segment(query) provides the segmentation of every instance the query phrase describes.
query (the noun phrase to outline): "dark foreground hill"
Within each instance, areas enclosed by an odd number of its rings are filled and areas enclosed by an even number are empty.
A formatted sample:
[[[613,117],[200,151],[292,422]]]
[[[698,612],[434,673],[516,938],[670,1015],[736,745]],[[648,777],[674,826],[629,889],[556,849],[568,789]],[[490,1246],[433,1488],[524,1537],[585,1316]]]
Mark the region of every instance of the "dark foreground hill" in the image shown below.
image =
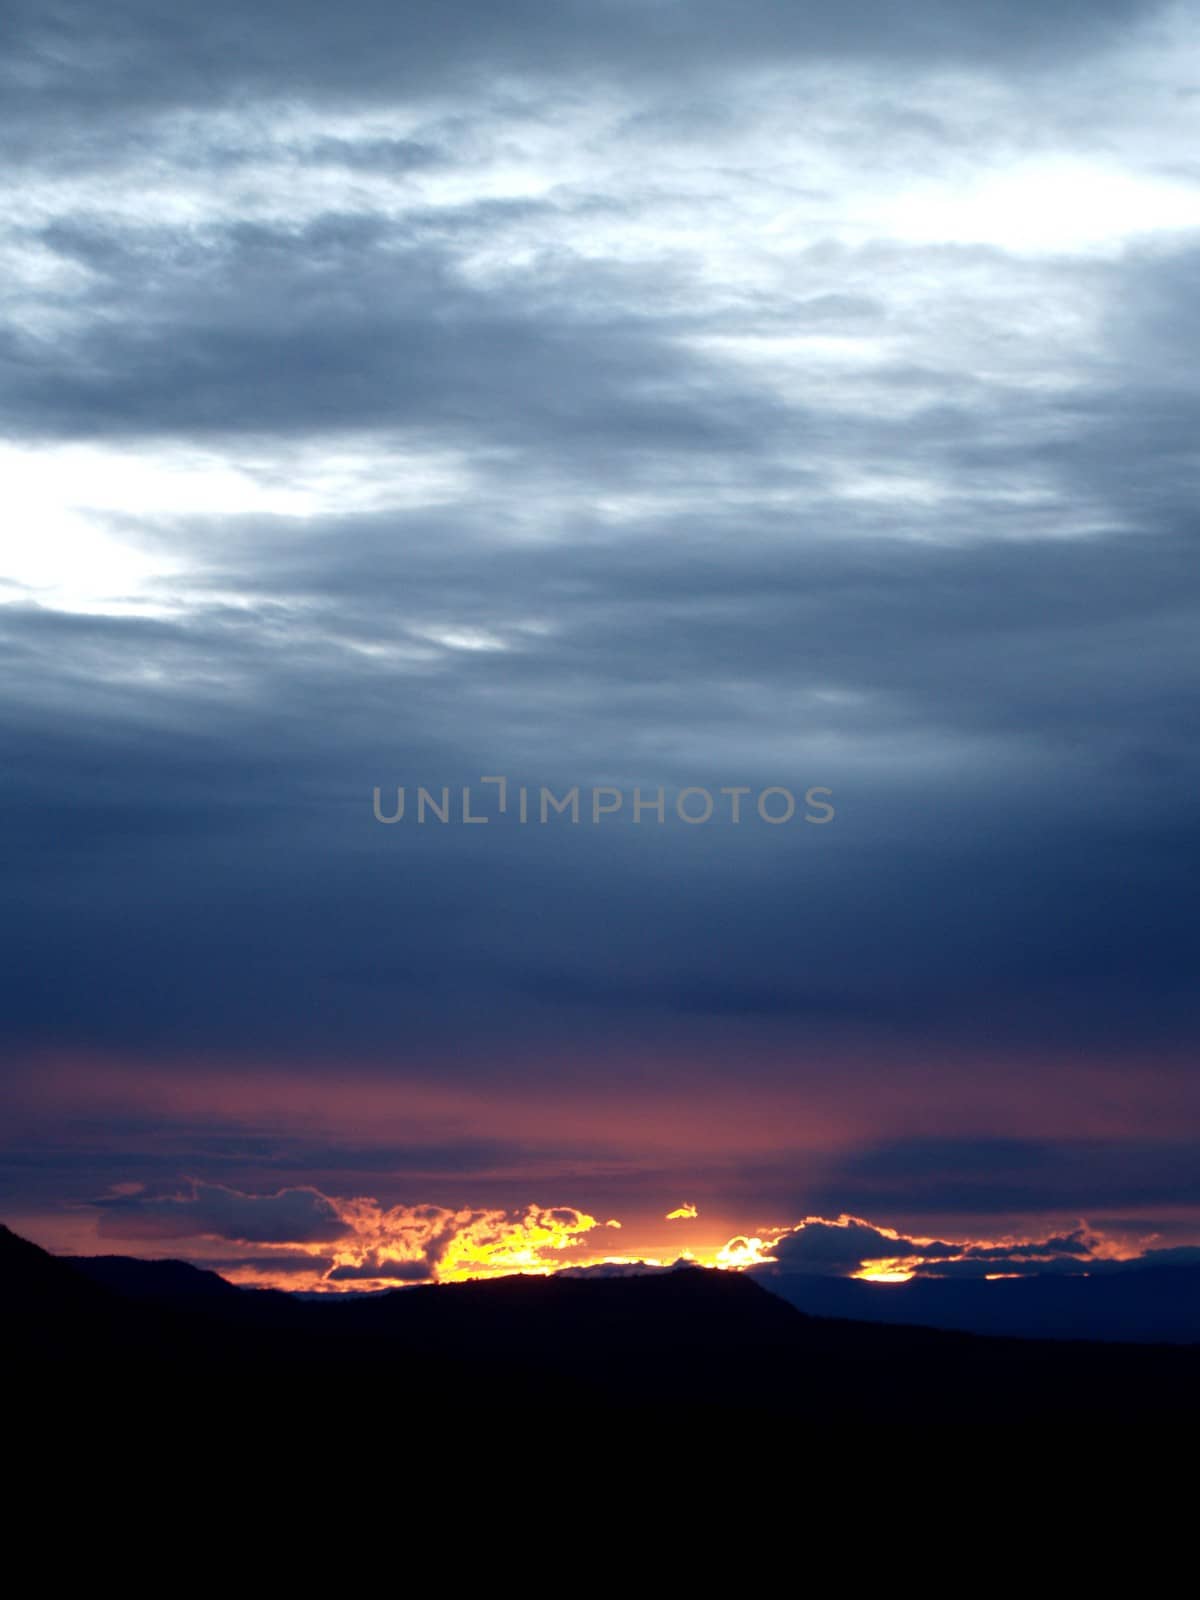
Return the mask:
[[[1200,1349],[1008,1340],[806,1316],[745,1276],[693,1268],[634,1278],[518,1278],[409,1290],[324,1304],[261,1291],[240,1291],[178,1263],[129,1263],[113,1257],[81,1265],[57,1259],[0,1228],[0,1286],[8,1372],[44,1395],[93,1408],[104,1403],[126,1423],[154,1414],[220,1428],[299,1411],[313,1418],[383,1416],[408,1428],[423,1417],[482,1426],[551,1413],[567,1427],[654,1415],[695,1422],[804,1421],[854,1429],[919,1425],[1052,1427],[1151,1421],[1192,1428],[1200,1417]]]

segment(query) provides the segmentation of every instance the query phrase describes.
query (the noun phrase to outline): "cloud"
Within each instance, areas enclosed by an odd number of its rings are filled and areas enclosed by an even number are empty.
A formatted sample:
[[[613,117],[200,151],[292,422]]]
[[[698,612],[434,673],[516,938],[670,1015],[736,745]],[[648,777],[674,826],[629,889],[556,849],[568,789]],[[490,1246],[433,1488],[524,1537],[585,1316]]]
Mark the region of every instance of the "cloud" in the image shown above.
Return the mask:
[[[746,0],[734,30],[716,0],[666,0],[649,8],[632,0],[566,0],[551,12],[527,0],[498,9],[481,0],[454,0],[443,27],[429,28],[423,16],[374,0],[357,0],[335,18],[318,3],[262,4],[250,21],[226,0],[199,14],[179,13],[167,22],[151,0],[134,0],[100,26],[82,0],[73,0],[49,14],[33,0],[12,0],[4,82],[21,154],[35,159],[38,140],[59,131],[64,110],[89,118],[105,148],[133,137],[121,124],[121,113],[135,126],[165,113],[228,112],[253,101],[319,104],[370,111],[382,105],[460,103],[524,83],[545,93],[646,85],[683,90],[685,101],[733,75],[756,74],[796,61],[900,65],[903,74],[928,63],[1028,70],[1058,67],[1110,45],[1114,32],[1161,10],[1140,0],[979,0],[968,11],[949,0],[920,0],[899,10],[884,0],[851,0],[836,9],[785,8],[769,0]],[[398,153],[402,167],[412,159],[407,139]],[[90,155],[87,145],[70,152],[77,163]]]
[[[424,1260],[394,1260],[376,1256],[354,1264],[341,1263],[333,1266],[326,1276],[326,1282],[350,1282],[366,1280],[384,1282],[429,1282],[432,1278],[432,1270]]]
[[[543,1272],[563,1264],[598,1224],[595,1218],[572,1207],[529,1207],[519,1210],[397,1206],[385,1209],[369,1199],[339,1202],[340,1210],[353,1229],[353,1238],[340,1253],[328,1281],[381,1278],[416,1281],[424,1277],[441,1281],[528,1271]]]
[[[964,1137],[888,1139],[847,1153],[828,1177],[823,1203],[853,1196],[855,1205],[885,1212],[901,1206],[928,1214],[1018,1214],[1027,1211],[1061,1215],[1096,1210],[1098,1201],[1103,1206],[1164,1208],[1195,1205],[1200,1198],[1195,1139],[1186,1129],[1186,1111],[1179,1105],[1184,1122],[1173,1131],[1164,1125],[1158,1138],[1146,1138],[1116,1129],[1102,1137],[1087,1137],[1076,1131],[1060,1137],[990,1138]],[[1171,1100],[1174,1071],[1158,1077],[1159,1092]],[[1071,1116],[1069,1094],[1059,1114],[1066,1122]]]
[[[697,1207],[690,1203],[685,1203],[665,1215],[667,1220],[687,1220],[695,1218],[699,1215]]]
[[[307,1187],[254,1195],[198,1180],[169,1188],[126,1181],[90,1204],[100,1240],[121,1240],[143,1255],[170,1242],[171,1250],[240,1284],[329,1291],[531,1273],[622,1275],[669,1269],[663,1261],[610,1253],[603,1234],[613,1227],[575,1206],[455,1207],[429,1203],[385,1206],[370,1197],[335,1197]],[[996,1238],[930,1238],[848,1215],[833,1219],[811,1216],[795,1224],[734,1236],[718,1247],[706,1240],[671,1265],[709,1264],[777,1276],[979,1279],[990,1277],[1112,1272],[1193,1261],[1200,1246],[1167,1244],[1145,1223],[1111,1222],[1103,1229],[1082,1222],[1072,1230]]]
[[[234,1283],[291,1287],[288,1280],[295,1279],[294,1287],[305,1290],[325,1278],[333,1264],[331,1257],[302,1252],[293,1252],[280,1248],[264,1254],[243,1254],[228,1256],[204,1256],[195,1260],[194,1264],[216,1272]]]
[[[923,1276],[970,1277],[1079,1268],[1095,1260],[1103,1241],[1083,1227],[1068,1235],[991,1244],[914,1238],[856,1217],[844,1216],[834,1221],[811,1217],[783,1233],[768,1246],[775,1271],[845,1277],[876,1268]]]
[[[1181,1245],[1147,1249],[1134,1261],[1127,1263],[1131,1266],[1141,1265],[1152,1266],[1190,1265],[1200,1263],[1200,1246],[1194,1245]]]
[[[175,1192],[119,1195],[94,1202],[99,1212],[99,1233],[106,1238],[137,1239],[220,1239],[252,1244],[328,1244],[346,1237],[347,1226],[334,1201],[309,1187],[288,1188],[269,1195],[248,1195],[215,1183],[194,1182]]]
[[[279,1277],[303,1270],[306,1245],[311,1281],[301,1288],[370,1280],[412,1282],[555,1269],[600,1225],[595,1218],[573,1207],[477,1208],[452,1209],[436,1205],[382,1206],[372,1198],[333,1198],[307,1186],[264,1195],[246,1194],[221,1185],[193,1181],[175,1190],[116,1193],[93,1202],[101,1238],[143,1242],[169,1240],[196,1245],[214,1239],[251,1246],[279,1245]],[[272,1278],[274,1255],[234,1257],[230,1277],[258,1281]]]

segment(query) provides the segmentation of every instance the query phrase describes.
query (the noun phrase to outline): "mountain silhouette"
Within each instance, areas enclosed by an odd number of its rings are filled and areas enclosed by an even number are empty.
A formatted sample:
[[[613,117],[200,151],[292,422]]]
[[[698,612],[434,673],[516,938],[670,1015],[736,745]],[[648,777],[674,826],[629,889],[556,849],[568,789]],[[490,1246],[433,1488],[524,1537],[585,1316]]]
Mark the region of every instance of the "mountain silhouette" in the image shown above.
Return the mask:
[[[1005,1339],[806,1315],[743,1274],[698,1268],[623,1278],[520,1277],[404,1289],[373,1296],[304,1300],[275,1291],[241,1290],[183,1263],[56,1258],[0,1227],[0,1298],[10,1371],[36,1378],[41,1391],[128,1420],[166,1410],[177,1424],[218,1428],[224,1419],[304,1414],[316,1422],[380,1404],[406,1421],[510,1421],[539,1412],[597,1422],[635,1415],[729,1421],[790,1419],[858,1427],[888,1422],[1049,1427],[1148,1420],[1193,1426],[1200,1417],[1200,1348]]]
[[[58,1258],[89,1280],[130,1298],[158,1301],[179,1301],[216,1296],[237,1296],[240,1291],[217,1273],[178,1260],[150,1260],[108,1255],[91,1257],[70,1256]]]
[[[814,1315],[1016,1337],[1200,1344],[1200,1263],[1149,1265],[1130,1263],[1111,1270],[1093,1270],[1086,1274],[1041,1274],[999,1279],[914,1278],[904,1284],[880,1285],[854,1279],[753,1269],[751,1275],[796,1308]]]

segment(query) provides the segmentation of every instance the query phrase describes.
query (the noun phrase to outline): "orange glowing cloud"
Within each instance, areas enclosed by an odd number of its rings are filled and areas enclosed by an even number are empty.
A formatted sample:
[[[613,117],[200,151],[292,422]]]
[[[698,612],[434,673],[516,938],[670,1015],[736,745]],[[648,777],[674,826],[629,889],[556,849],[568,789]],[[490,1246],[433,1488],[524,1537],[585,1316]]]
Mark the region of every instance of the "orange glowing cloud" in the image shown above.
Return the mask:
[[[579,1257],[579,1246],[593,1230],[621,1226],[615,1218],[604,1224],[577,1207],[528,1205],[517,1209],[407,1205],[385,1207],[371,1197],[339,1198],[306,1185],[253,1195],[200,1180],[153,1190],[127,1184],[115,1185],[105,1199],[92,1203],[98,1237],[157,1246],[170,1239],[188,1259],[213,1262],[231,1282],[334,1291],[525,1272],[548,1273]]]
[[[729,1237],[719,1211],[709,1207],[714,1220],[687,1229],[688,1249],[680,1253],[651,1212],[603,1221],[578,1206],[522,1206],[386,1205],[369,1196],[337,1197],[308,1184],[255,1194],[196,1179],[170,1184],[114,1183],[106,1196],[76,1210],[68,1235],[55,1243],[78,1254],[108,1249],[115,1240],[138,1253],[161,1257],[165,1250],[220,1272],[235,1283],[335,1293],[522,1273],[547,1274],[566,1269],[668,1264],[682,1256],[703,1265],[727,1269],[859,1278],[874,1283],[900,1283],[914,1276],[1005,1276],[1044,1269],[1086,1272],[1091,1264],[1134,1258],[1146,1245],[1107,1237],[1082,1222],[1030,1236],[956,1239],[916,1236],[848,1214],[833,1219],[811,1216],[786,1225],[762,1224]],[[666,1221],[697,1220],[701,1208],[688,1201],[666,1214]],[[611,1253],[610,1230],[623,1230],[619,1256]],[[83,1209],[92,1235],[81,1232]]]
[[[433,1280],[444,1282],[517,1273],[549,1273],[562,1266],[588,1233],[601,1226],[597,1219],[575,1208],[529,1206],[520,1212],[492,1209],[450,1209],[434,1206],[398,1206],[385,1210],[372,1200],[334,1201],[352,1234],[333,1251],[333,1264],[323,1281],[329,1288]]]
[[[715,1253],[714,1264],[721,1268],[743,1270],[749,1267],[767,1264],[776,1259],[769,1252],[772,1245],[760,1237],[735,1236]]]

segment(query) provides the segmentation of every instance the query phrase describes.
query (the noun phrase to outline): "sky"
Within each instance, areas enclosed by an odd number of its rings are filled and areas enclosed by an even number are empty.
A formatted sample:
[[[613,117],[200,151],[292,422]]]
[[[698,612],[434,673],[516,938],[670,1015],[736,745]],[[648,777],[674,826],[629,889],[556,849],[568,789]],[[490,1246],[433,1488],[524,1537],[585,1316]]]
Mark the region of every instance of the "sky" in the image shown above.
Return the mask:
[[[244,1281],[330,1290],[647,1258],[878,1275],[1061,1270],[1200,1246],[1200,1092],[1196,1089],[1200,607],[1196,525],[1200,236],[1200,8],[1135,0],[852,0],[837,7],[704,0],[174,5],[0,0],[0,866],[0,1217],[54,1250],[184,1256]]]

